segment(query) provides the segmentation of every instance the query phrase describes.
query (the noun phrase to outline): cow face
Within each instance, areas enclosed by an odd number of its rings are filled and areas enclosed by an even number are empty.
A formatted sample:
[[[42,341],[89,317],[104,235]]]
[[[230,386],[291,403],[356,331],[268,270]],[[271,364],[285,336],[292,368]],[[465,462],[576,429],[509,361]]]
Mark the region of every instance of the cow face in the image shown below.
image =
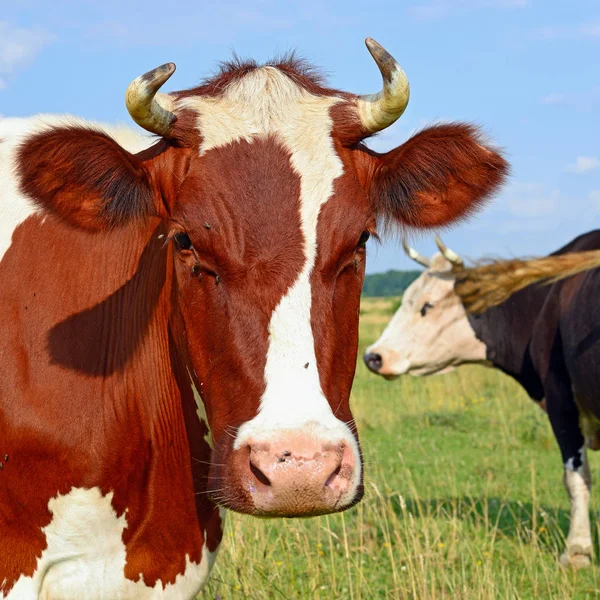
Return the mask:
[[[391,380],[403,374],[422,376],[447,372],[464,363],[486,361],[486,346],[477,339],[460,298],[454,291],[455,278],[450,261],[438,252],[431,258],[425,271],[405,291],[401,305],[378,340],[366,349],[364,360],[370,370]]]
[[[255,70],[231,85],[224,97],[191,96],[180,101],[190,120],[197,123],[199,146],[171,211],[170,228],[175,247],[180,311],[184,318],[191,357],[209,413],[215,445],[211,482],[229,507],[271,514],[292,514],[309,510],[315,513],[350,505],[360,495],[361,473],[360,456],[348,402],[355,358],[358,305],[364,269],[364,244],[375,224],[365,192],[359,185],[352,164],[345,165],[332,140],[331,108],[338,102],[336,98],[311,96],[277,69]],[[339,344],[351,350],[345,357],[334,351]],[[208,328],[199,322],[199,306],[202,314]]]
[[[371,51],[382,71],[385,88],[377,95],[357,96],[325,88],[312,73],[294,60],[265,66],[233,64],[201,87],[166,95],[156,93],[175,68],[168,64],[135,80],[127,92],[128,110],[140,125],[164,137],[152,150],[133,156],[101,134],[73,129],[48,132],[32,142],[23,179],[29,195],[77,226],[99,230],[150,214],[162,219],[174,270],[171,331],[186,362],[196,397],[206,412],[214,443],[208,486],[215,500],[232,509],[252,514],[296,516],[344,510],[362,496],[361,454],[348,403],[357,353],[359,302],[365,263],[365,243],[380,219],[417,227],[437,226],[466,215],[498,187],[508,167],[499,154],[486,146],[472,126],[457,124],[438,126],[422,131],[397,149],[379,156],[363,146],[362,139],[393,122],[405,110],[409,87],[400,66],[380,47],[369,41]],[[40,178],[36,158],[59,147],[66,155]]]

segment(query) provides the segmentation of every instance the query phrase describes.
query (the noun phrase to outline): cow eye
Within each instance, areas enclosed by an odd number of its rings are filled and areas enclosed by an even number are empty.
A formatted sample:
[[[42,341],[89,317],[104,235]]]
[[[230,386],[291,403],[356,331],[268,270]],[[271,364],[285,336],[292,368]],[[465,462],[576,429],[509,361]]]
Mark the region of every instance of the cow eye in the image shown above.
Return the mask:
[[[369,240],[370,236],[371,235],[369,231],[365,230],[366,231],[363,231],[359,239],[358,246],[359,249],[364,249],[368,240]]]
[[[188,250],[192,248],[192,242],[190,238],[185,232],[179,232],[174,235],[173,239],[179,250]]]
[[[421,307],[420,312],[421,316],[424,317],[425,317],[428,310],[429,309],[433,308],[433,305],[428,302],[425,302],[423,306]]]

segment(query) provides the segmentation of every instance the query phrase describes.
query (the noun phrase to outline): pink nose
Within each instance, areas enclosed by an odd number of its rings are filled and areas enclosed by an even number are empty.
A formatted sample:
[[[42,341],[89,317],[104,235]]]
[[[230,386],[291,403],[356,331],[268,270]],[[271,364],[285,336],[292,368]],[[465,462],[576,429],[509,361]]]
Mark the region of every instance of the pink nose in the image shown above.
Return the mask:
[[[355,482],[356,460],[352,449],[347,442],[341,441],[335,443],[319,441],[303,435],[291,435],[274,442],[262,442],[250,440],[248,444],[248,470],[246,475],[248,487],[256,511],[266,516],[309,516],[329,513],[344,509],[353,501],[357,486]]]

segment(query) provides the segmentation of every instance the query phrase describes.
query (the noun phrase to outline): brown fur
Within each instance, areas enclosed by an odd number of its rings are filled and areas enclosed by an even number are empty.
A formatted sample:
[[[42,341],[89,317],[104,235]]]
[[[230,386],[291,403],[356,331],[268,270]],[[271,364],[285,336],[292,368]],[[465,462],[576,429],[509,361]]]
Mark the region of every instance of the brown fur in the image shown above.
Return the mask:
[[[517,259],[493,262],[471,268],[453,266],[453,271],[456,276],[455,291],[460,297],[467,311],[474,314],[479,314],[492,307],[501,304],[517,291],[536,283],[550,284],[581,272],[600,267],[600,251],[592,250],[526,260]]]
[[[98,229],[124,222],[133,217],[158,213],[149,174],[142,164],[133,156],[117,144],[106,133],[80,127],[61,127],[38,134],[21,147],[18,157],[22,190],[46,209],[58,214],[73,225],[94,229]]]

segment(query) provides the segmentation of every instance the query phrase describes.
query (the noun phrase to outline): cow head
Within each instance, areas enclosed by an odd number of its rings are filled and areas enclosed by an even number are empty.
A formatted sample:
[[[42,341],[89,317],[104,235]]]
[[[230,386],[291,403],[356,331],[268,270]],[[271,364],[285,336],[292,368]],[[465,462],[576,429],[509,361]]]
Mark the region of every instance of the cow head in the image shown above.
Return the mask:
[[[130,154],[101,132],[73,127],[44,132],[21,148],[22,186],[29,196],[73,225],[99,231],[132,222],[163,221],[167,252],[174,268],[172,327],[180,352],[189,358],[189,374],[206,411],[214,442],[208,487],[215,500],[232,509],[252,514],[297,516],[344,510],[362,496],[361,456],[349,404],[357,350],[359,302],[365,266],[365,243],[381,220],[418,228],[445,225],[471,212],[499,187],[508,167],[499,153],[487,146],[473,126],[459,123],[426,128],[392,151],[379,155],[362,144],[367,137],[393,123],[405,110],[409,92],[407,79],[396,61],[374,41],[366,42],[383,76],[383,88],[378,94],[359,96],[326,88],[312,70],[292,59],[261,66],[251,63],[225,65],[219,75],[197,88],[166,94],[157,92],[176,68],[170,63],[137,78],[126,92],[129,112],[138,124],[161,137],[154,147],[137,155]]]
[[[370,370],[390,379],[406,374],[422,376],[447,372],[462,364],[476,362],[481,363],[486,360],[486,347],[476,336],[459,295],[455,291],[455,267],[462,267],[462,260],[436,237],[440,251],[429,260],[404,244],[405,250],[409,257],[427,268],[408,288],[403,295],[402,303],[378,340],[366,349],[364,360]]]

